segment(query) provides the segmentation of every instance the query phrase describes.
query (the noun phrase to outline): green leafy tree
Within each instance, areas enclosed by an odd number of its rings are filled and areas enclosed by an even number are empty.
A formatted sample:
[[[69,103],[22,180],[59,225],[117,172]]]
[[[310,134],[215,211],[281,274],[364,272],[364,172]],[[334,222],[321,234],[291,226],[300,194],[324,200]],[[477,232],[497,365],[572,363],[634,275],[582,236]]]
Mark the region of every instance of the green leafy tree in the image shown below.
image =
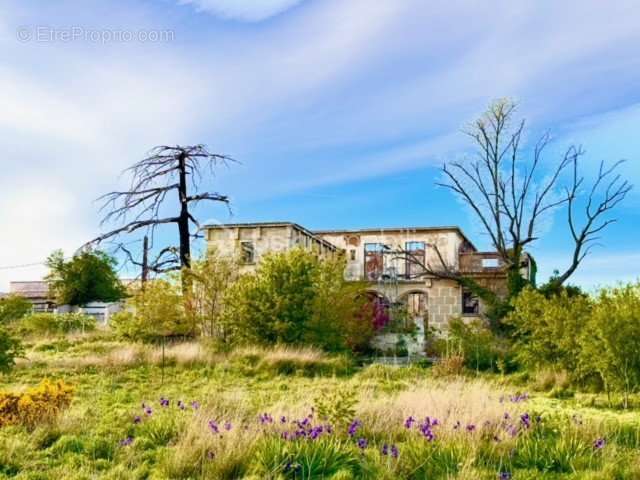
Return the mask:
[[[587,364],[598,372],[602,379],[607,391],[616,390],[624,392],[624,406],[628,406],[630,394],[637,391],[640,387],[640,283],[601,291],[581,339],[583,349],[581,357],[583,364]]]
[[[235,259],[222,256],[215,250],[209,250],[202,259],[192,262],[191,268],[183,271],[182,275],[191,277],[191,285],[190,306],[189,310],[193,316],[194,323],[202,335],[213,337],[224,338],[223,314],[225,306],[224,298],[228,289],[239,277],[239,262]]]
[[[547,298],[545,294],[528,287],[513,302],[513,310],[506,319],[506,323],[514,327],[515,350],[517,359],[525,366],[531,368],[559,368],[565,370],[576,380],[584,377],[590,373],[591,367],[580,362],[581,350],[581,334],[586,331],[593,306],[592,300],[584,295],[570,296],[566,290]]]
[[[4,298],[0,299],[0,323],[5,323],[20,319],[30,312],[32,309],[32,304],[22,296],[11,294]]]
[[[314,298],[311,317],[305,327],[304,343],[318,346],[330,351],[338,351],[346,349],[353,351],[363,351],[367,350],[374,333],[370,301],[364,293],[366,285],[356,282],[349,282],[344,280],[345,265],[343,258],[333,258],[319,261],[314,283]]]
[[[155,279],[145,283],[144,288],[140,288],[127,300],[127,309],[114,315],[111,321],[111,325],[121,336],[134,340],[152,341],[163,340],[169,337],[190,336],[194,334],[194,324],[185,312],[185,308],[180,287],[174,282],[162,279]]]
[[[94,301],[113,302],[122,299],[126,293],[125,288],[120,281],[115,270],[117,264],[114,258],[101,251],[84,251],[76,255],[70,260],[65,260],[63,252],[59,250],[52,253],[47,260],[47,265],[51,271],[47,278],[50,282],[51,288],[59,304],[81,306]]]
[[[226,331],[231,339],[242,342],[268,344],[282,343],[287,344],[309,344],[333,351],[358,348],[368,341],[373,332],[371,322],[365,321],[358,315],[366,298],[358,284],[348,284],[343,278],[344,264],[342,259],[320,259],[311,252],[300,249],[294,249],[289,251],[266,256],[254,274],[243,276],[230,288],[225,299],[225,319]]]
[[[11,336],[5,329],[0,327],[0,373],[7,373],[15,366],[15,359],[24,353],[22,345],[19,339]]]

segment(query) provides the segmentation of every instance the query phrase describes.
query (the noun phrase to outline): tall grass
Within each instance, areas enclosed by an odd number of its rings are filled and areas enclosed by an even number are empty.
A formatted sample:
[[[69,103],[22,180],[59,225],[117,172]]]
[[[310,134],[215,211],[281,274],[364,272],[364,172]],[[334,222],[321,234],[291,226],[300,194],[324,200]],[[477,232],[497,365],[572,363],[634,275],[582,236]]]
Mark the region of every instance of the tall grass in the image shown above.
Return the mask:
[[[245,373],[257,373],[264,372],[284,375],[299,374],[306,376],[344,374],[351,370],[351,360],[344,356],[332,356],[316,349],[305,347],[297,348],[285,346],[276,346],[272,348],[256,347],[240,348],[227,353],[217,352],[204,343],[197,341],[176,342],[167,344],[164,349],[160,346],[154,345],[99,341],[93,344],[93,350],[85,343],[82,348],[74,347],[71,340],[64,343],[56,341],[51,348],[46,344],[36,344],[25,358],[18,361],[18,367],[28,368],[39,363],[51,368],[68,369],[83,369],[93,367],[122,368],[146,365],[158,366],[163,364],[183,367],[204,366],[238,369]],[[60,346],[66,355],[60,355]]]

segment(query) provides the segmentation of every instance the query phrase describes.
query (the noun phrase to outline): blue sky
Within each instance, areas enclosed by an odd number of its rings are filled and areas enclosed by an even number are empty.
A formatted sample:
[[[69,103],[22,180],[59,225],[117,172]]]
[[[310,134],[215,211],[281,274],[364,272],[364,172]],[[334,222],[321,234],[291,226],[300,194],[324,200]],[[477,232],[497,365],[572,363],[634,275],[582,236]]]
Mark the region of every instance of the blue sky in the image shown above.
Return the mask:
[[[489,246],[468,212],[450,193],[434,186],[441,162],[465,156],[470,146],[461,129],[497,97],[514,97],[530,125],[529,140],[549,129],[555,136],[547,160],[552,163],[571,143],[582,144],[587,152],[582,164],[588,178],[601,160],[629,159],[622,169],[631,183],[640,184],[640,28],[640,7],[636,1],[492,2],[471,1],[369,0],[151,0],[5,1],[0,6],[0,128],[4,150],[0,194],[0,267],[41,261],[55,247],[69,252],[99,232],[95,197],[120,185],[117,174],[156,144],[205,143],[215,151],[231,155],[242,163],[219,173],[212,188],[233,196],[233,221],[292,220],[311,228],[458,224],[483,248]],[[619,220],[573,280],[586,288],[640,277],[640,189],[636,188],[617,212]],[[534,250],[544,276],[565,265],[570,249],[563,219],[559,216],[547,227]],[[0,291],[6,290],[9,279],[29,279],[43,275],[42,266],[0,271]],[[220,221],[231,220],[224,208],[201,210],[200,217]],[[141,41],[139,32],[166,32],[161,41]],[[126,32],[136,39],[114,40],[115,31]],[[76,37],[64,40],[63,32],[74,30]]]

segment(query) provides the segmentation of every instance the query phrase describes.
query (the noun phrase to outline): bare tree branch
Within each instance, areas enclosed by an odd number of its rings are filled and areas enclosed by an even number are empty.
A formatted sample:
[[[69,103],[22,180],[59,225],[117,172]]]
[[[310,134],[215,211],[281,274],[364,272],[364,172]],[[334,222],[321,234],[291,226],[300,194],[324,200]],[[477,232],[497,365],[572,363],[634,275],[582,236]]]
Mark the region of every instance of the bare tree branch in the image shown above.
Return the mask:
[[[102,226],[114,223],[123,224],[91,240],[87,245],[94,245],[123,235],[130,234],[143,230],[150,235],[152,242],[157,227],[173,223],[177,225],[179,237],[176,245],[170,245],[160,250],[148,269],[157,273],[178,268],[190,268],[191,258],[191,238],[200,238],[201,227],[193,213],[191,207],[202,201],[217,202],[228,206],[229,200],[227,196],[213,192],[201,192],[189,193],[189,185],[197,190],[205,172],[213,176],[216,167],[235,161],[227,156],[209,152],[203,144],[188,146],[173,146],[163,145],[153,148],[144,159],[137,162],[123,172],[131,177],[129,190],[111,192],[97,199],[103,203],[100,211],[106,212],[101,222]],[[120,243],[118,248],[132,264],[139,265],[130,249]],[[161,217],[161,213],[170,208],[173,201],[178,210],[175,216]],[[196,232],[191,231],[191,222],[196,226]],[[166,258],[166,254],[171,254],[173,258]]]
[[[552,280],[555,284],[560,285],[566,282],[592,250],[600,238],[598,234],[618,220],[614,218],[602,218],[621,202],[632,189],[632,185],[627,181],[622,179],[620,174],[614,174],[623,161],[618,161],[608,168],[601,162],[598,174],[589,192],[583,215],[583,222],[582,227],[577,227],[578,221],[576,217],[576,202],[580,188],[584,182],[584,178],[578,175],[578,154],[572,157],[573,170],[572,185],[566,189],[568,206],[567,211],[567,219],[571,235],[574,242],[574,250],[569,268]],[[598,195],[602,187],[606,183],[603,194]]]
[[[632,187],[615,173],[620,161],[609,168],[602,166],[588,197],[583,228],[577,227],[575,215],[576,199],[584,181],[578,174],[578,160],[585,154],[581,147],[571,146],[547,173],[541,171],[545,152],[551,138],[547,132],[535,143],[530,156],[525,156],[521,146],[525,125],[524,120],[512,126],[517,104],[508,100],[499,100],[491,105],[487,111],[464,132],[474,141],[478,151],[474,158],[445,164],[442,169],[444,180],[437,184],[454,192],[470,207],[507,268],[517,274],[526,248],[538,239],[540,222],[559,207],[567,205],[569,229],[576,245],[576,249],[572,263],[567,272],[559,277],[560,282],[566,281],[593,246],[592,240],[616,219],[604,220],[602,216],[617,206]],[[573,182],[571,187],[563,189],[562,185],[565,173],[571,169]],[[603,198],[599,201],[595,199],[601,190]]]

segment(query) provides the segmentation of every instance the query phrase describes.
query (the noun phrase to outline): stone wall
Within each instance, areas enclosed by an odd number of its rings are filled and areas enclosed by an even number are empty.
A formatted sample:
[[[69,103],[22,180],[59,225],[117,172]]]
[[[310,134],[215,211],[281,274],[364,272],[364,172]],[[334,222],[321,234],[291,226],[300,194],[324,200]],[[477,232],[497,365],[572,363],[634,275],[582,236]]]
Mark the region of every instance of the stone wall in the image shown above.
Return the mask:
[[[428,300],[429,326],[441,330],[446,330],[449,320],[452,318],[461,316],[462,312],[462,292],[460,286],[454,281],[435,279],[431,281],[431,286],[427,289],[429,293]]]

